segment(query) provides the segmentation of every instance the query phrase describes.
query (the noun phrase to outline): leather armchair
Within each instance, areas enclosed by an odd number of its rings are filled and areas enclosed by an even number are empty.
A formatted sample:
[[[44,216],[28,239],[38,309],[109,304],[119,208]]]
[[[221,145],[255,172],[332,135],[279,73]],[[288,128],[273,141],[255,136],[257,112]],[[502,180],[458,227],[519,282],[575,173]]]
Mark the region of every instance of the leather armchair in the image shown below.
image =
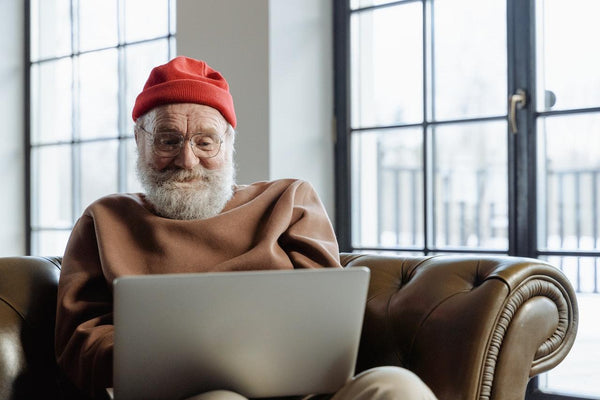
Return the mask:
[[[529,378],[555,367],[568,353],[575,338],[578,320],[576,299],[572,286],[559,270],[538,260],[502,256],[494,257],[466,256],[401,257],[393,256],[349,254],[343,253],[340,258],[345,267],[364,265],[371,269],[371,279],[356,372],[379,365],[398,365],[414,371],[428,384],[440,400],[474,399],[523,400]],[[0,258],[0,400],[57,399],[61,397],[57,384],[58,373],[54,358],[53,339],[56,293],[60,264],[60,258],[24,257]]]

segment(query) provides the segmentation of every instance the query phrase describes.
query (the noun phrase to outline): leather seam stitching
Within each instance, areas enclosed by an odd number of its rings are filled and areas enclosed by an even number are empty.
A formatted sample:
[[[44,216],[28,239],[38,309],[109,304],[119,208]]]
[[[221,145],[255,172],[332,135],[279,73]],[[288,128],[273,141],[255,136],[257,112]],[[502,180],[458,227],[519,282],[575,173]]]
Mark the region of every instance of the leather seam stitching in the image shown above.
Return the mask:
[[[540,357],[545,357],[557,350],[565,340],[566,333],[569,329],[569,311],[562,293],[555,283],[536,277],[526,282],[509,295],[492,333],[492,338],[484,363],[483,373],[479,400],[487,400],[491,398],[492,388],[497,360],[502,346],[503,339],[510,326],[510,322],[520,307],[528,300],[534,297],[542,296],[547,298],[556,304],[559,315],[559,324],[554,334],[540,345],[534,356],[534,361]]]

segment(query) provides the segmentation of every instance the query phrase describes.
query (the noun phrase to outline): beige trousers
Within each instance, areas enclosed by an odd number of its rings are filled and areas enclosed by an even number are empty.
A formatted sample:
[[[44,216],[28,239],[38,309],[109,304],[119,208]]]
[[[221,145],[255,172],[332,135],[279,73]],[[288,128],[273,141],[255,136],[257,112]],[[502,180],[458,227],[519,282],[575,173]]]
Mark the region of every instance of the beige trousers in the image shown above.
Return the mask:
[[[436,400],[435,395],[431,391],[415,374],[408,370],[396,367],[377,367],[363,372],[356,376],[342,387],[338,392],[327,398],[331,400]],[[247,398],[231,391],[218,390],[205,393],[186,399],[187,400],[248,400]],[[309,395],[301,400],[320,399],[324,397]]]

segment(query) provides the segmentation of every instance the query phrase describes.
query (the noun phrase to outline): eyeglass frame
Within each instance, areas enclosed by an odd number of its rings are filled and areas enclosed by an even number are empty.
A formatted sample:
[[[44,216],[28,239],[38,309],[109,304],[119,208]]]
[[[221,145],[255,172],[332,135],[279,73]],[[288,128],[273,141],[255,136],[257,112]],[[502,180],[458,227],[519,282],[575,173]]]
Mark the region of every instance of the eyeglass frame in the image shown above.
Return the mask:
[[[186,141],[190,144],[193,153],[197,158],[202,159],[208,159],[216,157],[220,153],[223,142],[224,142],[223,135],[201,132],[191,134],[189,138],[186,138],[182,133],[175,131],[150,132],[139,125],[135,125],[135,129],[139,129],[149,137],[154,138],[159,134],[166,133],[177,134],[180,138],[178,151],[175,154],[166,156],[164,155],[158,154],[158,150],[154,143],[153,139],[150,144],[155,155],[161,158],[173,158],[178,156],[181,152]],[[198,146],[192,140],[199,135],[206,136],[214,136],[218,137],[218,148],[215,154],[210,156],[199,156],[194,149]]]

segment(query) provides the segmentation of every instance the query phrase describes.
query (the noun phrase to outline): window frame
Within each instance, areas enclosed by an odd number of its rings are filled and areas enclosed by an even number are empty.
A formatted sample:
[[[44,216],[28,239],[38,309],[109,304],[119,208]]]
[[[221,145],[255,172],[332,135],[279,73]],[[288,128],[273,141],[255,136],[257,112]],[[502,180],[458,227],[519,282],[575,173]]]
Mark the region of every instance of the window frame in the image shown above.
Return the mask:
[[[134,138],[133,132],[128,132],[128,121],[130,117],[130,110],[126,110],[127,96],[125,89],[126,65],[126,49],[133,46],[165,41],[167,49],[167,58],[171,59],[175,54],[175,42],[176,36],[174,14],[176,10],[176,0],[164,0],[167,7],[167,34],[138,40],[126,41],[124,27],[125,14],[124,9],[126,0],[116,0],[118,37],[116,45],[81,51],[76,43],[77,20],[79,0],[70,0],[70,12],[69,19],[71,39],[70,53],[58,56],[42,57],[32,61],[31,28],[32,0],[25,0],[24,5],[24,128],[25,194],[25,244],[26,254],[38,253],[33,247],[33,235],[40,231],[53,231],[68,232],[83,210],[80,209],[81,182],[79,170],[80,163],[81,145],[92,143],[117,141],[117,169],[118,173],[116,185],[119,192],[127,191],[127,143]],[[117,52],[118,83],[117,104],[118,111],[117,124],[117,135],[98,138],[82,138],[77,120],[80,116],[76,96],[73,96],[73,115],[71,123],[72,133],[70,140],[56,140],[39,143],[32,143],[32,68],[37,65],[69,58],[74,65],[75,59],[83,55],[96,53],[113,49]],[[32,173],[34,173],[32,163],[32,152],[37,148],[56,145],[64,145],[69,146],[72,168],[70,177],[72,184],[70,196],[72,202],[71,211],[72,215],[70,227],[45,226],[34,226],[32,214],[35,206]],[[72,86],[72,93],[77,93],[77,88]],[[78,77],[73,76],[72,82],[76,82]]]
[[[434,89],[427,86],[433,86],[436,82],[429,82],[428,60],[431,55],[427,40],[423,40],[422,48],[423,60],[423,118],[422,122],[368,127],[352,128],[350,122],[351,118],[350,67],[350,14],[381,9],[409,3],[423,3],[423,38],[433,36],[427,14],[426,0],[397,0],[384,4],[359,8],[355,10],[350,9],[349,0],[334,0],[333,14],[334,20],[334,112],[336,124],[335,161],[335,192],[336,208],[335,215],[336,231],[340,248],[344,251],[373,251],[418,252],[425,254],[440,253],[466,253],[507,254],[507,250],[499,249],[480,249],[456,247],[437,248],[432,240],[431,228],[435,228],[430,211],[432,198],[428,173],[424,173],[422,182],[423,222],[423,246],[413,247],[356,247],[352,245],[351,172],[351,159],[350,138],[353,132],[413,127],[421,127],[423,134],[423,149],[422,160],[423,172],[433,167],[428,150],[432,145],[428,132],[432,128],[459,123],[468,123],[505,121],[507,116],[503,114],[480,117],[468,117],[457,119],[432,119],[427,116],[431,113],[429,94]],[[509,197],[515,193],[513,179],[515,174],[508,166]],[[508,238],[516,237],[518,233],[509,231]],[[511,158],[513,153],[510,142],[507,149]],[[514,250],[509,247],[508,254],[515,254]],[[509,228],[517,225],[509,223]],[[528,199],[529,193],[522,198]],[[524,215],[529,215],[526,209]]]
[[[506,0],[507,24],[507,93],[515,93],[518,88],[526,88],[528,95],[527,106],[517,112],[520,134],[507,134],[508,168],[508,250],[495,251],[472,249],[438,249],[428,245],[430,222],[429,209],[432,195],[427,180],[427,173],[423,174],[424,225],[423,230],[424,244],[423,248],[375,248],[354,247],[352,243],[351,155],[350,138],[353,131],[361,130],[351,128],[350,25],[351,14],[358,11],[350,10],[350,0],[333,0],[334,46],[334,102],[335,130],[335,228],[340,248],[343,252],[368,251],[430,254],[439,252],[450,253],[494,253],[533,258],[556,256],[600,257],[600,251],[576,251],[570,250],[550,251],[538,248],[537,226],[538,222],[537,207],[537,119],[546,116],[596,112],[600,111],[600,107],[559,111],[536,111],[536,60],[535,0]],[[526,398],[534,400],[572,400],[585,398],[571,395],[546,392],[539,388],[539,377],[535,376],[528,384]],[[427,39],[426,4],[429,0],[398,0],[387,4],[365,7],[358,10],[372,10],[416,1],[423,3],[423,37]],[[424,86],[427,85],[427,40],[423,42],[423,66]],[[424,130],[423,145],[427,150],[427,112],[424,112]],[[423,153],[423,172],[429,168],[426,150]],[[431,89],[424,87],[424,101],[425,106]]]

